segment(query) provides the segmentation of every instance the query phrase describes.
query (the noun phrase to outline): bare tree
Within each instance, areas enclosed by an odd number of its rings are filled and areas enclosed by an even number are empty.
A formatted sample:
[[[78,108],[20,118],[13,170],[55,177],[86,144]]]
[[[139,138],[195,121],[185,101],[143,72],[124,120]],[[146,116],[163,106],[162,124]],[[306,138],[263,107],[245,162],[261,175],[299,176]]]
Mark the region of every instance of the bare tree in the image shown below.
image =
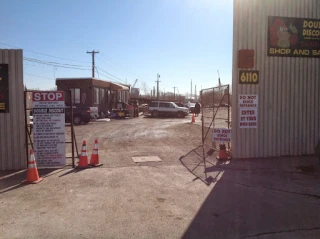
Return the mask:
[[[140,84],[141,91],[142,91],[144,95],[148,95],[150,91],[150,89],[146,82],[144,81],[143,80]]]

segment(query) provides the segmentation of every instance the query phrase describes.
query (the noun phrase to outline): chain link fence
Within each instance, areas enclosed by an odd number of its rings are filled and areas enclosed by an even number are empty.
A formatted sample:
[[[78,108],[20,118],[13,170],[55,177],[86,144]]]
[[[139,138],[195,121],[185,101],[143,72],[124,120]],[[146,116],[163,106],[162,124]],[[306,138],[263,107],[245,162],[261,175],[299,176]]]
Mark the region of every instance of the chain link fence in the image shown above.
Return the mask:
[[[230,122],[231,116],[231,109],[230,98],[229,85],[222,85],[224,86],[217,87],[201,90],[200,94],[202,107],[202,141],[204,145],[218,149],[217,143],[212,141],[213,128],[230,128],[231,120]]]
[[[201,90],[200,95],[200,101],[202,108],[201,116],[202,122],[201,128],[202,132],[202,145],[201,145],[194,149],[184,156],[180,158],[181,163],[194,175],[205,183],[209,184],[217,180],[217,179],[221,174],[221,170],[215,166],[217,163],[216,157],[219,153],[219,142],[213,142],[213,132],[214,128],[231,128],[231,107],[229,85],[222,85],[224,86],[210,88]],[[230,147],[229,143],[226,147]]]

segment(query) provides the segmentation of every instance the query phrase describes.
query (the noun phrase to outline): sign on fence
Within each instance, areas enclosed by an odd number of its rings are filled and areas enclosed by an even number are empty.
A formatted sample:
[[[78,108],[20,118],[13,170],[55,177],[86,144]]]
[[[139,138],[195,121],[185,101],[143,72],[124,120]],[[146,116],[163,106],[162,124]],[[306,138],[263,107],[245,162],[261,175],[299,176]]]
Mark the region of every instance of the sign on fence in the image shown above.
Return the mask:
[[[215,128],[213,131],[213,137],[212,141],[215,142],[223,143],[224,142],[231,142],[231,129],[223,128]]]
[[[258,116],[258,95],[239,95],[239,107],[240,111],[239,118],[239,127],[242,128],[257,128]]]
[[[34,151],[38,167],[61,167],[65,166],[66,161],[65,150],[66,152],[65,141],[65,109],[64,92],[57,91],[45,92],[33,92],[33,125],[34,147]]]

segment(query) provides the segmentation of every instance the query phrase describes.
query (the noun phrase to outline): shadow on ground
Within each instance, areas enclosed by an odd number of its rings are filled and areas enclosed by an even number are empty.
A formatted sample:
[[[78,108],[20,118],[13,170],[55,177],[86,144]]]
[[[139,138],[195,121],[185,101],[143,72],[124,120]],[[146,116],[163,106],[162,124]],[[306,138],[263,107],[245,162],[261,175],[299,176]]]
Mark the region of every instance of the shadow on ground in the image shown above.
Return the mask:
[[[18,171],[0,171],[0,194],[1,194],[29,185],[25,183],[25,182],[27,175],[27,170],[22,170]],[[39,176],[43,178],[45,178],[57,173],[59,173],[65,170],[69,170],[71,168],[69,167],[64,167],[66,168],[58,169],[38,169]]]
[[[254,160],[246,160],[244,166],[241,161],[234,160],[222,163],[215,160],[216,151],[204,162],[202,156],[202,146],[191,151],[186,155],[180,158],[181,163],[198,179],[202,181],[207,185],[213,186],[211,191],[181,238],[270,238],[320,238],[320,204],[319,170],[311,170],[309,165],[304,172],[286,171],[281,170],[285,160],[274,161],[269,159],[270,168],[266,167],[266,161]],[[290,158],[286,160],[286,164],[291,165],[292,161]],[[305,161],[301,164],[310,164],[310,159],[309,163]],[[298,171],[301,167],[295,167]]]

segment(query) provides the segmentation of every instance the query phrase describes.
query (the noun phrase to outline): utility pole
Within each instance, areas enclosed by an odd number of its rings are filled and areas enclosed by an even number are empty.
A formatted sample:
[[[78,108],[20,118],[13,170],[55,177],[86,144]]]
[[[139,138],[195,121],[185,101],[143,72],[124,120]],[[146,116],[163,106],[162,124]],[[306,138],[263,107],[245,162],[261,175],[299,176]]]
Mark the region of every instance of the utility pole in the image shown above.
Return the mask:
[[[160,81],[159,80],[160,76],[161,75],[157,74],[157,82],[156,80],[157,84],[157,99],[159,102],[159,82],[162,82]]]
[[[195,95],[195,100],[197,100],[197,92],[196,88],[197,88],[195,84],[195,92],[194,97]]]
[[[191,88],[190,97],[190,101],[192,98],[192,89],[193,91],[192,84],[192,78],[191,81]]]
[[[176,98],[175,97],[175,89],[178,87],[173,87],[174,91],[174,102]]]
[[[99,53],[99,51],[93,51],[95,50],[91,51],[92,52],[87,51],[87,54],[92,54],[92,78],[96,77],[95,76],[95,54]]]

